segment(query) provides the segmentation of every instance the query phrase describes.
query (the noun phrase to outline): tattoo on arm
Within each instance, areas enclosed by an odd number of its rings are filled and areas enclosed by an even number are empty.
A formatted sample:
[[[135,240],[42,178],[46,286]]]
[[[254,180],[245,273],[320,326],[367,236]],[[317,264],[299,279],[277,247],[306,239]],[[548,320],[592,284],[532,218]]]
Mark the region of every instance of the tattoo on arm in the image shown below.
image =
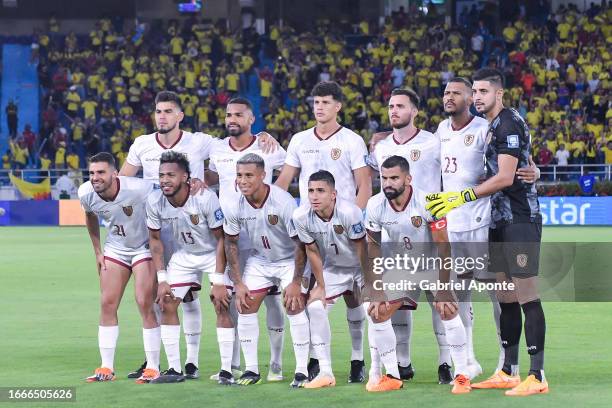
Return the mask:
[[[234,236],[228,235],[226,233],[225,237],[224,242],[226,258],[230,268],[230,279],[236,284],[241,282],[240,267],[239,263],[238,246],[238,235]]]

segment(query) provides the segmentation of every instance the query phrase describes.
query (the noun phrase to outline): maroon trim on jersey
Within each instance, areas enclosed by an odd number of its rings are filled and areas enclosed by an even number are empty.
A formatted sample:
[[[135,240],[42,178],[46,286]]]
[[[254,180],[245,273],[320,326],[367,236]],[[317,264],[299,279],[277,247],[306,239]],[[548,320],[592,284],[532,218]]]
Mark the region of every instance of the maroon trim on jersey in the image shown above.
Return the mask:
[[[163,144],[162,143],[159,138],[159,133],[156,132],[155,136],[156,140],[156,141],[162,148],[167,150],[170,149],[171,149],[177,145],[180,141],[184,132],[180,131],[179,136],[175,142],[172,145],[168,147]]]
[[[469,125],[473,120],[475,116],[471,116],[471,118],[462,126],[456,129],[454,127],[451,120],[451,123],[450,121],[451,127],[451,128],[453,131],[457,131],[461,130]]]
[[[325,222],[330,222],[333,217],[334,214],[336,209],[336,202],[334,202],[334,208],[331,214],[329,219],[326,219],[321,216],[315,211],[313,209],[313,211],[318,218]]]
[[[393,203],[392,200],[387,199],[389,203],[389,204],[394,211],[400,213],[398,212],[403,212],[407,207],[411,200],[413,192],[412,186],[410,186],[410,190],[408,198],[404,205],[401,209],[397,209]]]
[[[270,186],[266,184],[267,190],[266,194],[260,206],[258,207],[245,196],[246,201],[254,208],[257,209],[261,209],[265,204],[270,194],[270,190],[271,190]]]
[[[411,303],[408,305],[402,305],[399,310],[416,310],[418,305],[418,303],[413,301],[413,300],[408,297],[404,297],[402,298],[390,301],[388,302],[392,304],[400,302],[406,302]]]
[[[139,260],[132,264],[132,268],[133,268],[137,265],[144,262],[151,261],[152,261],[152,259],[151,257],[147,257]]]
[[[365,234],[363,237],[357,238],[356,239],[350,238],[351,241],[356,242],[360,241],[364,239],[365,239]]]
[[[403,142],[399,142],[396,138],[394,133],[392,137],[394,142],[398,145],[403,145],[407,143],[417,136],[421,129],[417,128],[416,127],[416,132],[405,141]]]
[[[311,245],[316,243],[316,241],[311,241],[313,242],[304,243],[304,245]]]
[[[117,176],[116,180],[117,184],[117,189],[116,193],[111,199],[107,199],[103,197],[98,193],[96,192],[100,198],[104,201],[109,202],[114,202],[117,197],[120,191],[120,180]]]
[[[188,200],[191,194],[190,191],[190,185],[188,182],[188,192],[184,201],[180,204],[175,206],[168,198],[168,202],[175,208],[179,208],[184,206]]]
[[[220,226],[213,228],[208,228],[212,231],[215,231],[223,228],[222,224],[221,226]]]
[[[259,289],[251,290],[248,291],[251,293],[261,293],[268,292],[272,287],[273,289],[274,285],[271,286]]]
[[[161,231],[161,229],[156,229],[149,227],[147,228],[151,231]]]
[[[337,298],[346,294],[349,295],[353,293],[352,291],[348,290],[345,291],[339,294],[335,295],[331,297],[328,297],[324,300],[328,301],[331,301],[336,299]]]
[[[224,235],[225,235],[229,237],[235,237],[239,236],[239,232],[238,234],[230,234],[224,231]]]
[[[325,139],[321,138],[318,133],[315,126],[314,130],[314,134],[318,139],[322,141],[327,140],[328,140],[337,133],[343,128],[343,126],[339,126],[339,128],[335,130],[332,134]]]
[[[131,272],[132,267],[129,265],[121,261],[114,258],[108,257],[109,256],[104,256],[104,259],[121,266],[127,269]]]
[[[251,146],[253,145],[253,143],[258,139],[254,136],[252,136],[252,139],[248,145],[243,148],[239,149],[235,148],[231,143],[232,139],[230,139],[228,143],[230,148],[235,151],[241,152],[247,149]]]

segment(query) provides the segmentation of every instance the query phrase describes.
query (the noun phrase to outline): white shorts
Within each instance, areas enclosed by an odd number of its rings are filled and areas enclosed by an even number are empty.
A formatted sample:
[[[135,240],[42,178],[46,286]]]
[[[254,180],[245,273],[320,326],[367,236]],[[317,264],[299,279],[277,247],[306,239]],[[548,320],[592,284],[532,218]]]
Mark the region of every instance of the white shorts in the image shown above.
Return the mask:
[[[251,292],[256,293],[267,292],[274,286],[284,289],[292,282],[294,274],[294,260],[276,262],[274,263],[264,261],[258,258],[250,257],[246,263],[242,279],[245,284]]]
[[[324,268],[323,273],[325,284],[326,301],[332,301],[341,296],[362,288],[363,282],[361,267],[351,267],[347,268],[338,266],[331,268]],[[314,286],[316,288],[316,282]]]
[[[103,251],[105,260],[119,265],[131,271],[133,267],[140,263],[153,260],[152,259],[148,244],[146,244],[137,249],[120,249],[115,247],[105,246]]]
[[[216,253],[193,254],[180,251],[174,253],[168,264],[167,271],[167,279],[170,286],[175,297],[183,299],[189,291],[198,291],[201,289],[203,273],[211,274],[216,272]],[[226,270],[224,277],[224,282],[227,288],[232,289],[232,285]]]
[[[451,253],[456,262],[451,275],[451,279],[457,277],[461,278],[465,274],[478,280],[482,281],[495,280],[495,273],[489,271],[488,265],[489,257],[489,225],[468,231],[448,232],[449,240],[451,243]],[[471,267],[469,268],[456,261],[459,259],[467,260],[470,259]],[[477,261],[480,260],[480,265],[485,265],[482,267],[477,267]]]

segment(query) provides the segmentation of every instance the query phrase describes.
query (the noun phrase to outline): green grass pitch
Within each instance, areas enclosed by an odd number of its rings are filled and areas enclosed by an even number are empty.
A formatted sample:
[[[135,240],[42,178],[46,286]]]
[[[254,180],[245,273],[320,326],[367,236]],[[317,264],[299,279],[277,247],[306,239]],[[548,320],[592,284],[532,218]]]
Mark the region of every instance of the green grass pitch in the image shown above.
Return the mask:
[[[476,390],[467,395],[453,396],[448,386],[437,385],[437,347],[431,327],[430,310],[426,304],[415,313],[412,355],[417,377],[398,392],[370,395],[363,385],[346,384],[350,354],[350,344],[343,304],[338,304],[332,312],[333,350],[334,368],[338,384],[335,388],[319,390],[290,390],[289,382],[294,364],[290,340],[285,340],[284,371],[287,379],[283,383],[265,384],[248,387],[220,387],[207,379],[219,366],[213,315],[209,302],[203,300],[204,318],[200,363],[202,379],[174,385],[138,385],[124,376],[143,361],[142,338],[138,314],[133,299],[133,286],[129,285],[120,310],[120,332],[115,367],[118,378],[115,382],[87,384],[83,380],[98,366],[97,331],[99,290],[90,243],[85,228],[76,227],[28,228],[0,228],[0,312],[2,316],[0,328],[0,386],[75,386],[77,394],[76,406],[89,407],[192,406],[305,406],[432,406],[516,406],[527,401],[505,397],[502,390]],[[612,357],[609,347],[612,330],[610,323],[610,303],[546,302],[544,306],[547,320],[546,370],[551,390],[549,395],[530,397],[531,406],[609,406],[612,390],[609,383]],[[490,306],[485,303],[475,303],[475,352],[487,375],[493,371],[497,358],[497,346]],[[612,237],[610,228],[556,227],[544,229],[544,241],[606,241]],[[267,374],[268,350],[267,334],[262,332],[260,339],[260,360],[262,375]],[[529,366],[527,353],[521,347],[521,373],[526,374]],[[57,404],[38,402],[19,406],[48,406]],[[167,364],[162,352],[162,368]],[[369,357],[366,347],[366,365]]]

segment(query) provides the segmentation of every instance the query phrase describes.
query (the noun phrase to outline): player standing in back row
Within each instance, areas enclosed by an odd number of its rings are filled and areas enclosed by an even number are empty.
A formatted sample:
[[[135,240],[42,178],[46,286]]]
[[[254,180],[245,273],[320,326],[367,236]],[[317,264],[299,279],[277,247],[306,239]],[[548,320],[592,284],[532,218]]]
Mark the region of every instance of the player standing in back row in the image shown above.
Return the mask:
[[[489,238],[491,258],[490,269],[497,272],[497,282],[510,281],[515,285],[515,291],[497,291],[501,307],[500,324],[501,339],[505,350],[504,366],[485,382],[473,384],[472,388],[513,388],[505,392],[510,396],[523,396],[549,392],[544,373],[545,319],[537,287],[542,221],[535,185],[518,179],[515,175],[517,168],[528,165],[531,147],[531,137],[527,126],[516,110],[503,107],[504,83],[503,74],[496,69],[480,69],[473,77],[473,94],[475,107],[481,113],[485,114],[489,124],[486,153],[487,180],[480,185],[457,192],[445,192],[432,194],[427,197],[427,209],[437,218],[443,217],[451,210],[480,197],[491,196],[492,218]],[[522,322],[521,308],[525,316],[525,336],[531,363],[529,374],[522,383],[517,368],[518,360],[518,344],[521,336]]]
[[[336,82],[320,82],[313,89],[311,94],[314,98],[313,111],[316,121],[315,127],[305,130],[294,135],[289,143],[285,164],[276,182],[277,186],[287,190],[292,180],[299,174],[299,186],[301,205],[308,202],[308,185],[310,176],[320,170],[330,171],[335,180],[335,187],[339,198],[355,203],[358,207],[364,210],[372,193],[371,180],[365,160],[367,156],[367,149],[362,137],[338,123],[338,115],[342,107],[342,90]],[[364,382],[363,338],[365,315],[357,292],[347,292],[343,296],[347,306],[346,315],[352,342],[351,363],[349,382]],[[318,362],[312,358],[309,367],[309,375],[312,379],[319,371]]]

